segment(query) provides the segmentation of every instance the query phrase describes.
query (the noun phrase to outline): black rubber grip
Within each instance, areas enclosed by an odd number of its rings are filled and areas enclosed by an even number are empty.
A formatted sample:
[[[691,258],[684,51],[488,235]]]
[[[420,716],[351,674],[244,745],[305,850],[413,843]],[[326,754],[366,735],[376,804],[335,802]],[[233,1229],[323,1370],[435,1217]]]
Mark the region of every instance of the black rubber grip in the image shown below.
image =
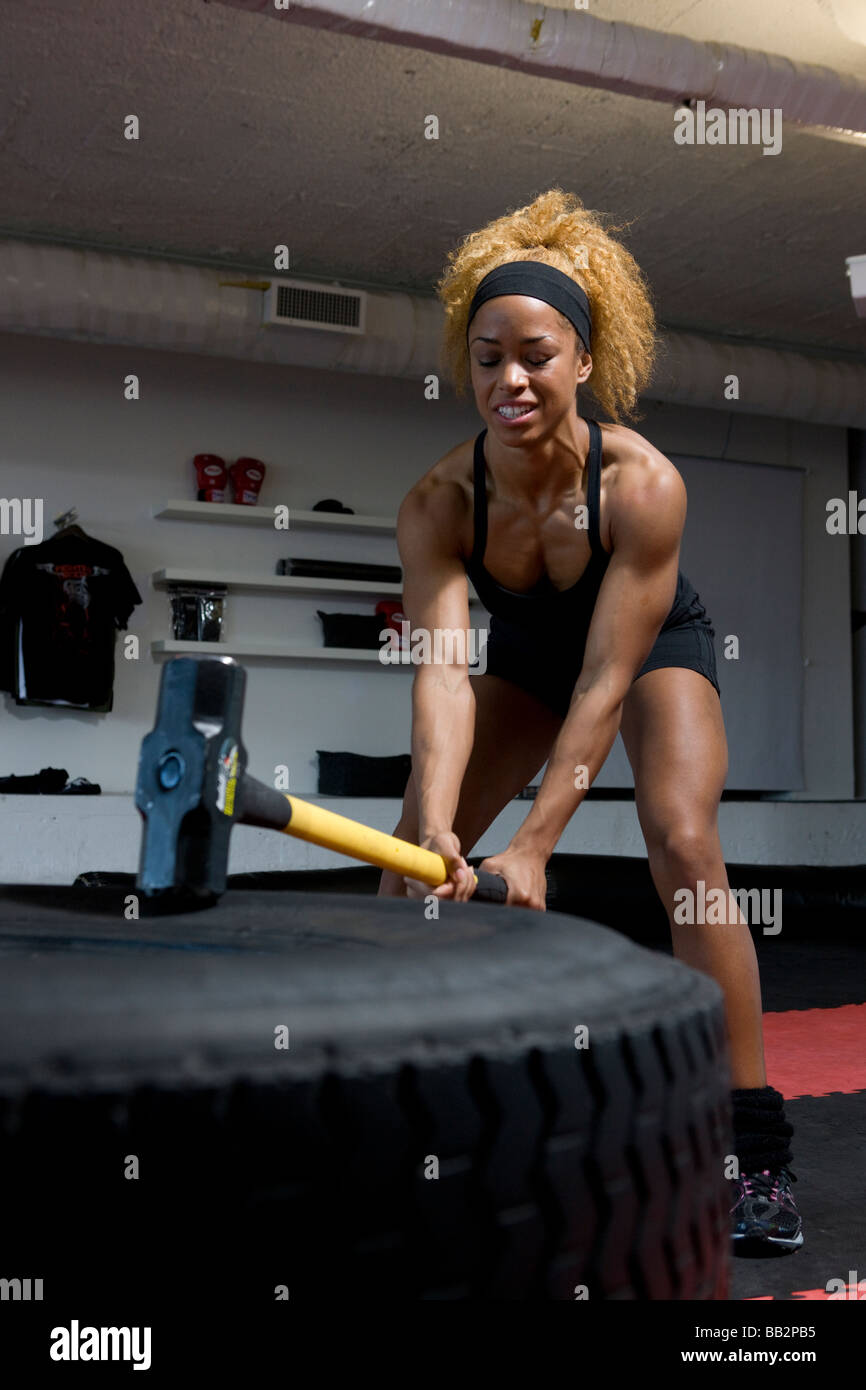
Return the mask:
[[[239,792],[236,818],[241,823],[262,828],[270,828],[283,831],[291,822],[291,804],[285,794],[246,774],[243,779]]]
[[[472,901],[480,901],[505,903],[507,896],[507,884],[505,879],[500,875],[476,869],[474,870],[477,880],[477,885],[472,897]]]

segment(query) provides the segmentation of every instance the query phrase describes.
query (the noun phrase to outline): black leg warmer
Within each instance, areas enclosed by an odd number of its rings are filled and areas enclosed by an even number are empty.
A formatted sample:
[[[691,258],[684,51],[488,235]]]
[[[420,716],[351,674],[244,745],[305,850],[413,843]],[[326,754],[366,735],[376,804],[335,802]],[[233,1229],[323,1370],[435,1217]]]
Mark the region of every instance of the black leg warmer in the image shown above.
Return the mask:
[[[793,1134],[793,1126],[785,1119],[783,1095],[772,1087],[732,1090],[735,1144],[741,1175],[766,1170],[776,1172],[780,1167],[790,1165],[792,1158],[789,1142]]]

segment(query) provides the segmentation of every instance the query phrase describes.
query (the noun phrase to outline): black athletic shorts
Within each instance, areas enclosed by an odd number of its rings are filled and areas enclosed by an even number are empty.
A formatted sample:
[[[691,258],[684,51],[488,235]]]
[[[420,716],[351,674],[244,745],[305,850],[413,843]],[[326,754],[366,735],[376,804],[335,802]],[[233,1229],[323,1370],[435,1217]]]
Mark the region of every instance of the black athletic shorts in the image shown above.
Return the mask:
[[[501,677],[534,695],[563,719],[568,711],[579,672],[570,662],[563,662],[557,646],[544,646],[509,624],[505,624],[494,616],[490,620],[488,640],[485,647],[486,673]],[[634,679],[652,670],[668,667],[682,667],[700,672],[712,684],[721,698],[713,639],[716,632],[706,614],[693,617],[659,633],[647,659]]]

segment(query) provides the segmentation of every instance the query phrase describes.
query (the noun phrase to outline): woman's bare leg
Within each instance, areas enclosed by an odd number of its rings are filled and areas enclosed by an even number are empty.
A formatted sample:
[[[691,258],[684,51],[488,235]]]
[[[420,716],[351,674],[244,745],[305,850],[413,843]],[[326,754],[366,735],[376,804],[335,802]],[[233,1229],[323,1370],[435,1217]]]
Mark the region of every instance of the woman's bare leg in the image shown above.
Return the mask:
[[[724,992],[733,1088],[766,1087],[760,982],[756,954],[749,927],[730,891],[718,827],[718,807],[728,771],[727,744],[719,696],[709,681],[697,671],[672,667],[647,672],[634,682],[624,704],[621,733],[634,773],[637,812],[645,839],[653,881],[669,916],[675,957],[715,978]],[[727,896],[727,925],[681,925],[674,921],[674,894],[685,887],[696,893],[698,880],[704,880],[706,894],[721,888]]]

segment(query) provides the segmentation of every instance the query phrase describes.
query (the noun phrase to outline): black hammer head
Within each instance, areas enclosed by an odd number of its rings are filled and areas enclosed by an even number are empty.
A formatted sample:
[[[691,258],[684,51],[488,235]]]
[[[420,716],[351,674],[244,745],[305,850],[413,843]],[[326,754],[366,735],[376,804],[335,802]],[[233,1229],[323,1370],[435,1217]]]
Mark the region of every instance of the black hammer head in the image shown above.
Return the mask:
[[[166,663],[162,673],[156,724],[142,742],[135,799],[144,822],[137,887],[148,897],[193,898],[203,901],[213,900],[225,890],[230,832],[238,813],[241,783],[248,758],[240,737],[245,686],[245,670],[229,658],[175,658]]]

